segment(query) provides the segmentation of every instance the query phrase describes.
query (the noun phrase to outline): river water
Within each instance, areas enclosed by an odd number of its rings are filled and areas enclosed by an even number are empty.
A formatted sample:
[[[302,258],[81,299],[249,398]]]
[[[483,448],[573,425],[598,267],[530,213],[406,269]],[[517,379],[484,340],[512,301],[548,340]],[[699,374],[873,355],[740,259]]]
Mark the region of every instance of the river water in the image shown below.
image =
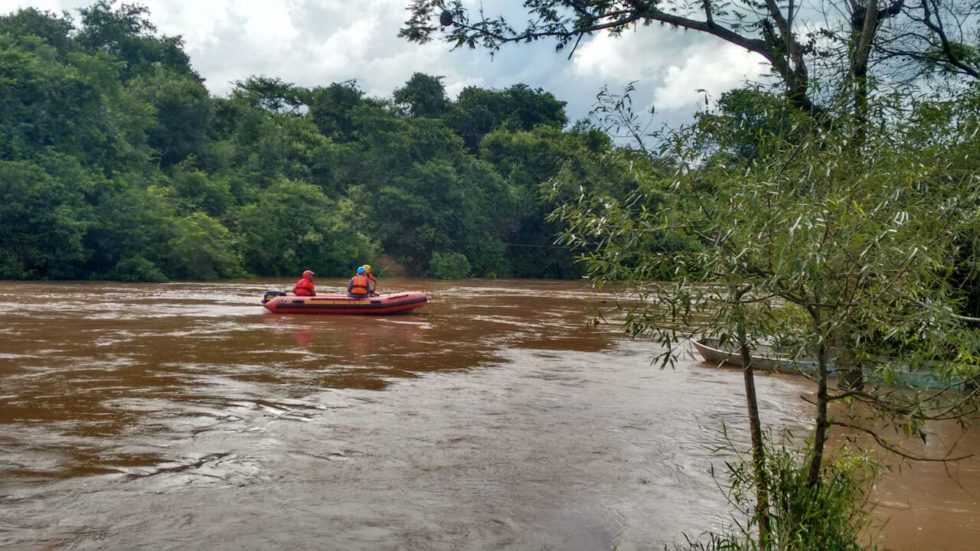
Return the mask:
[[[740,371],[713,367],[684,356],[672,370],[650,365],[658,346],[625,338],[614,324],[588,324],[593,305],[608,299],[579,282],[382,280],[386,288],[430,291],[433,301],[418,313],[386,317],[273,315],[257,304],[263,290],[285,287],[284,281],[135,285],[104,283],[0,283],[0,548],[321,549],[661,549],[729,523],[726,503],[709,469],[724,470],[724,425],[737,446],[747,441]],[[917,465],[890,472],[877,489],[878,516],[893,518],[875,537],[893,549],[969,549],[980,539],[980,462],[974,458],[952,468],[952,479],[941,465]],[[811,408],[801,397],[812,390],[804,379],[773,375],[758,378],[764,422],[804,435]],[[930,445],[957,437],[959,452],[980,452],[977,430],[960,437],[946,429]],[[321,291],[343,281],[319,281]]]

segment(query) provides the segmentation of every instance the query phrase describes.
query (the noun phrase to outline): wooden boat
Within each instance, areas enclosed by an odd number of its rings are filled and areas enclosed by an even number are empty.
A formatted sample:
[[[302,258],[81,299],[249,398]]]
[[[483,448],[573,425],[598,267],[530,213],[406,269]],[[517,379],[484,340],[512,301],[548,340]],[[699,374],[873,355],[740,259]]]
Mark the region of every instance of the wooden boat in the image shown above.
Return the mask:
[[[874,384],[889,386],[899,386],[923,389],[937,389],[950,388],[963,390],[965,381],[946,381],[934,371],[927,369],[896,369],[893,365],[886,377],[883,373],[867,367],[863,370],[865,381]],[[786,373],[814,375],[819,368],[815,359],[810,357],[795,358],[763,345],[755,348],[752,352],[751,361],[754,369],[762,371],[774,371]],[[707,362],[719,366],[723,365],[742,367],[743,363],[737,348],[731,343],[723,343],[717,339],[709,338],[691,339],[693,346]],[[832,358],[828,363],[828,372],[832,375],[837,371]],[[881,363],[888,363],[888,359],[884,358]]]
[[[406,312],[423,307],[428,302],[428,295],[423,292],[407,292],[384,294],[362,298],[352,298],[345,294],[336,294],[309,296],[297,296],[275,291],[265,293],[262,303],[270,312],[283,314],[354,315],[382,315]]]
[[[752,352],[751,361],[753,368],[760,370],[777,371],[787,373],[815,373],[817,369],[817,362],[811,358],[794,358],[788,355],[780,353],[767,346],[758,346]],[[736,347],[730,343],[722,343],[719,339],[707,338],[691,339],[692,344],[706,362],[718,365],[726,364],[732,366],[743,367],[742,359]]]

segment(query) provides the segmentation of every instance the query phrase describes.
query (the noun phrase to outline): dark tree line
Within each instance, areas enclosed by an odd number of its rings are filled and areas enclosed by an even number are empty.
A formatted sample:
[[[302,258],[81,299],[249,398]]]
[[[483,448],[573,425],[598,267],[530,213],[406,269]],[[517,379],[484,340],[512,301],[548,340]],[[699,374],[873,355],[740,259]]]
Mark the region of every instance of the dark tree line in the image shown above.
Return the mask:
[[[519,84],[503,90],[468,87],[454,100],[447,97],[441,78],[417,73],[389,98],[369,97],[352,81],[305,88],[262,75],[239,81],[227,98],[211,96],[194,70],[179,37],[161,36],[149,21],[146,8],[103,0],[81,10],[79,18],[27,9],[0,16],[0,279],[73,279],[106,278],[143,281],[296,274],[309,266],[326,275],[344,275],[356,264],[382,259],[380,268],[397,263],[411,275],[575,278],[581,271],[566,250],[553,244],[560,227],[544,218],[556,205],[538,189],[560,172],[586,175],[600,171],[591,160],[615,149],[600,130],[581,126],[569,129],[563,103],[550,93]],[[625,166],[621,175],[602,173],[595,186],[614,185],[631,177]]]

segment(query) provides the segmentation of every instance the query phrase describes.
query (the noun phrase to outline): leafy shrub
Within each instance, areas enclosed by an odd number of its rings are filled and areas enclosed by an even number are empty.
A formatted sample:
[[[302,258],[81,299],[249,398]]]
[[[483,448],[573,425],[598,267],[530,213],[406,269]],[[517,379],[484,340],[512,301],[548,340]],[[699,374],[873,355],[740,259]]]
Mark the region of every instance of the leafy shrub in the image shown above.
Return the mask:
[[[446,253],[434,252],[429,265],[428,276],[440,279],[459,279],[468,277],[471,273],[471,266],[466,256],[457,252],[450,252]]]
[[[244,272],[231,233],[217,221],[201,211],[188,216],[176,219],[174,226],[175,235],[168,243],[167,265],[168,271],[172,276],[183,279],[199,279],[206,280],[241,276]]]
[[[0,280],[26,279],[29,275],[21,261],[13,255],[5,251],[0,250]]]
[[[785,444],[766,446],[766,466],[768,482],[770,535],[769,550],[804,551],[814,549],[855,550],[865,549],[860,543],[862,531],[870,525],[870,512],[866,509],[867,497],[876,474],[875,466],[866,455],[849,453],[846,449],[831,461],[825,461],[819,486],[811,487],[807,484],[809,459],[808,454],[789,448]],[[741,517],[750,519],[748,523],[739,522],[736,530],[724,534],[707,533],[697,540],[688,539],[685,545],[676,548],[691,551],[753,551],[759,549],[757,538],[757,520],[753,516],[757,487],[751,460],[726,462],[729,477],[728,500]]]
[[[150,261],[141,256],[132,256],[121,260],[107,275],[108,279],[129,282],[162,282],[168,280],[163,271]]]

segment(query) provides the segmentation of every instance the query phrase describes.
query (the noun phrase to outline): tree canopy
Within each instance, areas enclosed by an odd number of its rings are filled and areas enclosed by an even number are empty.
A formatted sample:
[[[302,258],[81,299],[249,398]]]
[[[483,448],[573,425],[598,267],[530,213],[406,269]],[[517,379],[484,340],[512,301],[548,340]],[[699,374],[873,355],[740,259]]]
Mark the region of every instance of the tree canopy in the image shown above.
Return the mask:
[[[150,22],[146,7],[101,0],[81,10],[79,20],[30,8],[0,16],[0,195],[4,199],[0,233],[0,277],[40,279],[89,278],[145,280],[213,278],[252,275],[291,275],[310,267],[323,274],[345,275],[356,265],[384,256],[414,275],[575,277],[582,273],[569,252],[554,244],[558,227],[542,219],[554,206],[538,189],[561,170],[581,170],[577,153],[587,147],[601,154],[615,149],[613,143],[567,127],[564,103],[550,93],[520,84],[501,90],[468,87],[455,99],[448,98],[439,76],[417,73],[387,98],[368,97],[353,80],[302,88],[273,76],[255,75],[236,83],[228,97],[213,97],[193,68],[180,37],[160,35]],[[500,145],[480,147],[488,139]]]

